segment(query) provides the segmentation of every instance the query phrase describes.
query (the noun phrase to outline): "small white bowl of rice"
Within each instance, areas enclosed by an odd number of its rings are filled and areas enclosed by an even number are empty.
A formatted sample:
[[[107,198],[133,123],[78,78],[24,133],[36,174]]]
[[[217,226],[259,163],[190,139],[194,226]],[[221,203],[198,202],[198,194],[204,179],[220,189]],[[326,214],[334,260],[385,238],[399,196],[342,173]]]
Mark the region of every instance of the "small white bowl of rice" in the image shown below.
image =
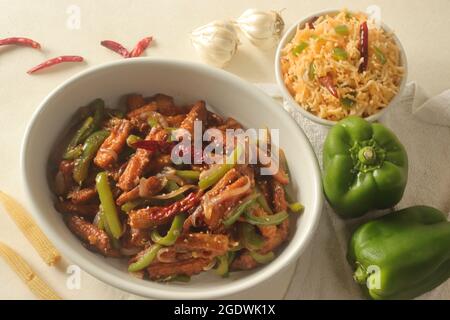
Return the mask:
[[[407,61],[404,49],[395,34],[383,23],[371,19],[364,13],[345,10],[330,10],[309,15],[293,25],[283,36],[278,46],[275,61],[275,69],[277,82],[282,94],[294,111],[319,124],[330,126],[350,115],[360,116],[369,121],[377,121],[388,108],[392,108],[398,101],[404,89],[407,77]]]

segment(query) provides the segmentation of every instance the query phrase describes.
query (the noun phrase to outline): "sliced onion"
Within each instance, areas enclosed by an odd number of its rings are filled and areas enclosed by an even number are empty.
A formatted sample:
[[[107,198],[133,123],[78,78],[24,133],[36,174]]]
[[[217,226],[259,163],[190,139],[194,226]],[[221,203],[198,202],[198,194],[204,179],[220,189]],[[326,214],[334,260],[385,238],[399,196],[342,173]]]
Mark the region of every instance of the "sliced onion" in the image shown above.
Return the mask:
[[[215,260],[214,258],[207,266],[203,267],[204,272],[205,271],[208,271],[215,267],[215,266],[217,262],[216,258]]]
[[[178,189],[166,194],[156,195],[158,196],[152,196],[151,199],[166,200],[171,199],[179,195],[184,193],[186,191],[193,188],[197,188],[197,186],[195,185],[184,185]]]
[[[184,182],[182,178],[177,175],[176,176],[176,171],[174,168],[170,167],[164,167],[164,168],[161,173],[156,176],[161,177],[165,177],[169,180],[176,182],[179,186],[183,186],[184,184]]]
[[[200,217],[203,213],[203,208],[202,206],[198,206],[190,217],[192,226],[194,227],[198,227],[199,226],[198,223],[199,215]]]
[[[101,214],[102,212],[100,209],[95,216],[93,220],[93,225],[98,226],[99,222],[101,218]]]
[[[159,250],[156,256],[157,260],[163,263],[171,263],[176,261],[176,258],[172,257],[164,258],[163,255],[171,250],[168,249],[170,248],[163,248]]]
[[[215,206],[228,200],[239,196],[249,191],[251,187],[251,182],[249,178],[245,176],[247,180],[246,184],[243,186],[235,189],[227,190],[212,198],[209,197],[208,194],[205,195],[203,205],[205,216],[208,220],[211,216],[212,210]]]

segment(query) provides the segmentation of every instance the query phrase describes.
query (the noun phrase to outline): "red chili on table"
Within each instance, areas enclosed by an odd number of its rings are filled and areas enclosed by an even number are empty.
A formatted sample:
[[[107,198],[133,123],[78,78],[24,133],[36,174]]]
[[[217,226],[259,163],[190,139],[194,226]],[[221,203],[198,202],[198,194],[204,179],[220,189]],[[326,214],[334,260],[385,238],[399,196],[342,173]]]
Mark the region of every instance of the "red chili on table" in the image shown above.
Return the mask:
[[[369,34],[368,29],[367,23],[365,20],[360,26],[360,36],[359,49],[362,60],[359,66],[358,71],[360,73],[361,73],[367,69],[369,56],[368,43]]]
[[[82,62],[84,59],[80,56],[60,56],[48,60],[34,67],[27,71],[28,74],[31,74],[54,65],[66,62]]]
[[[128,57],[132,58],[133,57],[139,57],[148,46],[149,46],[153,39],[151,38],[153,37],[145,37],[138,42],[131,52],[130,52]]]
[[[128,50],[119,43],[111,40],[103,40],[105,41],[101,41],[101,45],[119,54],[125,58],[129,57],[130,54]]]
[[[329,91],[334,97],[339,98],[338,92],[336,87],[334,84],[334,82],[333,77],[331,73],[327,73],[327,75],[319,78],[319,83]]]
[[[32,48],[39,49],[41,48],[41,45],[37,42],[31,39],[23,37],[9,37],[11,38],[0,39],[0,46],[5,45],[14,45],[27,46]]]
[[[119,43],[115,41],[111,40],[103,40],[103,41],[99,43],[106,48],[115,52],[121,55],[122,57],[127,58],[130,54],[130,52],[123,46]]]

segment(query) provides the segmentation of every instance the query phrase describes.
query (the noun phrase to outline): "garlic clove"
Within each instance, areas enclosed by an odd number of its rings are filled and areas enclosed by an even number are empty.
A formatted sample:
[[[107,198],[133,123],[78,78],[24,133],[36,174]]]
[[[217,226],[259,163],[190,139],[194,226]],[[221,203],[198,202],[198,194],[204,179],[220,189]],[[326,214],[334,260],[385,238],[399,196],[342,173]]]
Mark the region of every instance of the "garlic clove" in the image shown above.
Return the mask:
[[[191,40],[192,44],[202,59],[209,64],[219,67],[225,66],[232,58],[235,54],[238,46],[240,44],[238,36],[235,28],[231,21],[225,20],[217,20],[196,29],[191,33]]]
[[[256,9],[248,9],[236,20],[236,24],[242,32],[254,45],[262,47],[273,47],[278,43],[285,25],[280,13],[275,11],[264,11]]]

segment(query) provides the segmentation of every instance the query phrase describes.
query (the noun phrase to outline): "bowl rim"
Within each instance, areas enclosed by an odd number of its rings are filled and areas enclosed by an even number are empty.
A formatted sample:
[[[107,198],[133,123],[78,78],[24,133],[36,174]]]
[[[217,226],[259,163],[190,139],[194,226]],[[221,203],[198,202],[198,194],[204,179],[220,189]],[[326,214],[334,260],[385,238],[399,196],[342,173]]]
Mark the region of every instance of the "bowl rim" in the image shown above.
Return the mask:
[[[282,51],[285,46],[293,37],[298,26],[304,24],[314,16],[322,16],[328,14],[333,14],[342,11],[342,9],[328,9],[309,14],[296,21],[283,35],[277,47],[275,57],[275,76],[277,84],[282,94],[283,98],[305,117],[314,122],[326,126],[334,126],[339,121],[334,121],[321,118],[305,110],[291,95],[284,82],[280,62]],[[404,69],[404,73],[399,88],[398,92],[392,99],[387,106],[378,112],[368,117],[362,118],[370,122],[377,121],[389,109],[395,106],[399,101],[404,91],[406,85],[408,74],[408,63],[405,50],[399,39],[392,29],[382,21],[380,21],[380,26],[386,31],[391,33],[396,44],[399,48],[402,65]]]
[[[146,297],[168,299],[209,299],[218,298],[244,291],[266,280],[290,264],[295,262],[304,251],[310,242],[318,226],[322,212],[323,202],[321,174],[317,158],[310,142],[303,131],[288,114],[288,113],[280,108],[279,116],[283,122],[289,124],[298,134],[298,138],[302,139],[309,150],[306,150],[314,160],[312,176],[313,182],[312,188],[315,200],[311,209],[312,215],[312,220],[302,241],[290,250],[286,250],[269,264],[240,279],[214,287],[214,290],[209,286],[176,292],[159,288],[132,282],[125,277],[121,278],[114,274],[103,272],[100,267],[92,263],[75,248],[66,243],[53,229],[44,216],[39,214],[39,210],[34,192],[28,182],[28,162],[31,157],[27,151],[30,147],[29,139],[35,125],[39,120],[40,114],[50,100],[57,94],[72,84],[96,72],[116,66],[130,64],[163,64],[172,65],[193,69],[199,72],[206,72],[222,78],[227,82],[234,82],[243,87],[253,95],[259,95],[262,99],[266,100],[268,105],[277,103],[263,93],[255,86],[233,74],[198,63],[184,60],[161,58],[153,58],[143,57],[104,63],[90,68],[74,75],[60,84],[54,89],[41,101],[28,122],[22,142],[20,158],[21,170],[21,179],[27,198],[26,204],[38,224],[56,247],[71,263],[75,263],[92,276],[106,283],[122,290]]]

